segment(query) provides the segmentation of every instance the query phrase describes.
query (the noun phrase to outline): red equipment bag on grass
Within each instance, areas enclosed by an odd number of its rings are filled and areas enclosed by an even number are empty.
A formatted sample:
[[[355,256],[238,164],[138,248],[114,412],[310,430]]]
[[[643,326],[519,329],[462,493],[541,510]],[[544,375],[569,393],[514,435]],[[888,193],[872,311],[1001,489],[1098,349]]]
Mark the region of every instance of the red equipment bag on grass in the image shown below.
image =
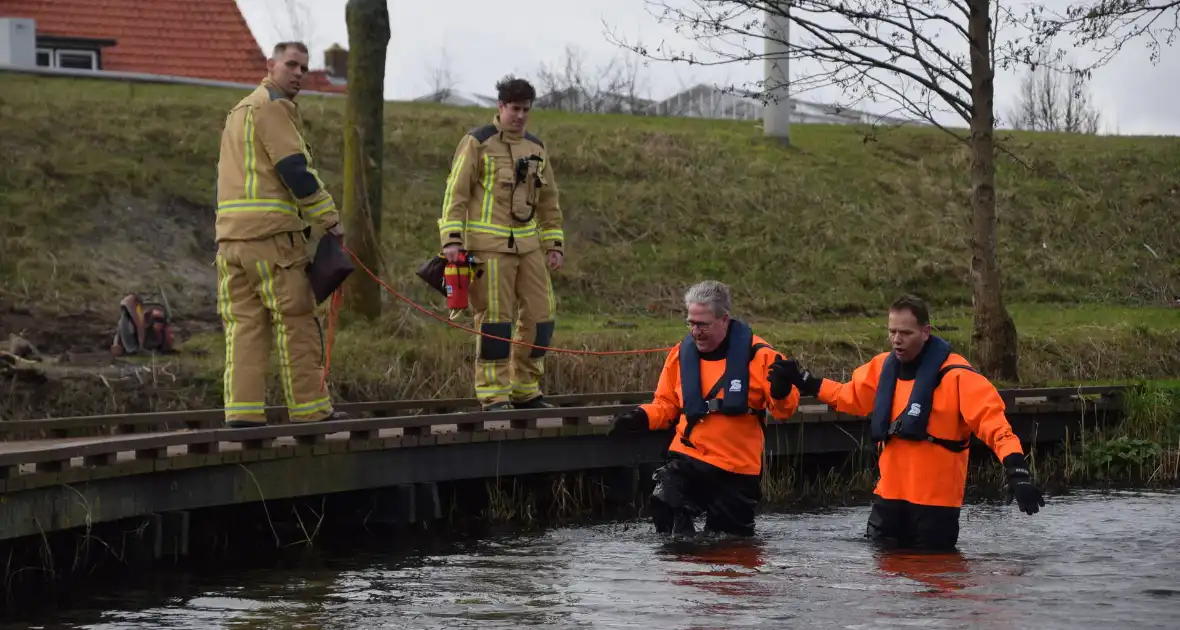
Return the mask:
[[[120,317],[110,350],[113,356],[133,355],[143,352],[171,353],[174,341],[171,315],[166,303],[144,302],[137,294],[127,294],[120,303]]]

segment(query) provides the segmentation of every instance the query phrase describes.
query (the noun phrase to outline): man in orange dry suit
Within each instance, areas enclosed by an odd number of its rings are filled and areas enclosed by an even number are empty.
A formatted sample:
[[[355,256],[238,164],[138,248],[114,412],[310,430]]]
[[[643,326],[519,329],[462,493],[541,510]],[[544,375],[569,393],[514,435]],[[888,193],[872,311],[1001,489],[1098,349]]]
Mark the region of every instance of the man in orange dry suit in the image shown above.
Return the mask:
[[[730,316],[731,298],[728,288],[718,281],[704,281],[690,288],[684,295],[690,333],[667,356],[653,402],[616,415],[610,434],[669,429],[675,422],[675,435],[670,445],[666,464],[656,471],[651,503],[655,527],[659,533],[694,534],[693,517],[706,513],[706,531],[753,536],[756,508],[761,496],[760,481],[764,442],[763,425],[765,411],[782,420],[795,414],[800,397],[785,373],[769,378],[771,364],[779,355],[745,323]]]
[[[903,547],[953,549],[958,542],[960,510],[965,488],[971,433],[975,434],[993,450],[1006,468],[1010,497],[1014,495],[1022,511],[1034,515],[1045,502],[1032,482],[1018,438],[1014,435],[1004,413],[1006,406],[995,387],[942,339],[932,335],[927,307],[921,299],[905,295],[889,307],[888,328],[892,349],[856,369],[849,383],[838,383],[801,370],[793,359],[776,364],[772,371],[786,375],[802,395],[812,395],[841,413],[870,417],[873,440],[884,444],[879,457],[880,472],[865,536],[874,541],[891,541]]]

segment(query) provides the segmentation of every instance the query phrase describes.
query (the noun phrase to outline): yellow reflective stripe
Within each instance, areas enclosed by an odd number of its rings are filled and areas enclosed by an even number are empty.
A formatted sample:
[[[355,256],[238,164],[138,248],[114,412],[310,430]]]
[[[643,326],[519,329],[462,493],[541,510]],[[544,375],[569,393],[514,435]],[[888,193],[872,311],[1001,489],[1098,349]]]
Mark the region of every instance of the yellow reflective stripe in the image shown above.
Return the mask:
[[[317,217],[330,211],[335,211],[336,207],[333,199],[329,197],[311,205],[303,207],[303,212],[305,217],[312,218]]]
[[[469,221],[465,223],[461,221],[439,221],[439,234],[448,234],[457,230],[508,237],[511,235],[520,238],[538,235],[538,230],[534,223],[527,224],[523,227],[510,228],[510,227],[493,223],[480,221]]]
[[[233,397],[233,383],[235,364],[234,358],[237,332],[237,320],[233,312],[229,286],[230,282],[230,276],[227,260],[219,253],[216,257],[216,264],[218,273],[217,306],[222,319],[225,337],[225,355],[223,379],[223,397],[225,406],[228,411],[230,406],[234,404]]]
[[[280,376],[288,408],[298,406],[294,399],[292,376],[290,369],[291,361],[287,328],[278,303],[278,299],[274,289],[274,277],[268,264],[264,261],[257,261],[256,266],[261,282],[259,288],[264,303],[271,315],[279,358]]]
[[[465,153],[460,153],[454,160],[446,185],[444,196],[440,221],[446,220],[453,200],[455,190],[458,184],[459,176],[462,171],[466,155]]]
[[[295,216],[299,216],[299,212],[295,205],[287,201],[272,199],[246,199],[219,202],[216,213],[259,212],[278,212]]]
[[[507,395],[512,393],[512,387],[490,386],[476,387],[476,395],[481,398],[499,395]],[[489,363],[484,366],[485,374],[485,378],[495,379],[495,364]]]
[[[249,413],[254,412],[261,413],[265,413],[265,403],[261,402],[253,403],[233,402],[231,403],[227,403],[224,408],[226,411],[243,412]]]
[[[288,408],[288,415],[293,418],[299,418],[314,415],[323,411],[330,411],[332,406],[330,398],[324,397],[311,402],[305,403]]]
[[[551,274],[546,274],[546,285],[548,308],[548,319],[552,320],[556,319],[556,300],[552,285],[552,278]]]
[[[497,323],[501,322],[500,299],[500,280],[499,259],[492,258],[487,261],[487,266],[488,278],[486,286],[488,297],[487,322]]]
[[[542,240],[564,240],[564,234],[562,229],[550,229],[541,231],[540,235]]]
[[[455,231],[463,232],[464,222],[460,221],[447,221],[439,220],[438,224],[440,234],[449,234]]]
[[[488,222],[478,221],[469,221],[466,225],[466,231],[496,235],[507,237],[511,234],[520,237],[537,236],[537,227],[532,224],[528,224],[523,227],[513,228]]]
[[[482,186],[484,190],[481,208],[481,217],[480,222],[485,223],[490,223],[492,212],[494,205],[494,190],[495,160],[490,156],[484,155],[484,169]]]
[[[257,163],[255,143],[254,107],[245,107],[244,133],[245,153],[245,186],[244,197],[249,198],[257,197]]]
[[[512,393],[517,394],[528,394],[540,391],[539,382],[533,382],[529,383],[517,382],[512,385]]]
[[[500,296],[499,259],[492,258],[487,261],[487,275],[486,288],[488,299],[488,305],[486,317],[486,321],[496,323],[500,321]],[[495,362],[488,361],[483,364],[484,381],[490,383],[496,383],[496,385],[477,388],[477,396],[486,397],[511,394],[511,387],[499,386]]]
[[[311,154],[301,133],[297,130],[302,153],[305,157],[307,163],[306,170],[313,175],[317,182],[319,190],[324,190],[326,187],[321,178],[320,178],[316,169],[312,167],[313,160]]]

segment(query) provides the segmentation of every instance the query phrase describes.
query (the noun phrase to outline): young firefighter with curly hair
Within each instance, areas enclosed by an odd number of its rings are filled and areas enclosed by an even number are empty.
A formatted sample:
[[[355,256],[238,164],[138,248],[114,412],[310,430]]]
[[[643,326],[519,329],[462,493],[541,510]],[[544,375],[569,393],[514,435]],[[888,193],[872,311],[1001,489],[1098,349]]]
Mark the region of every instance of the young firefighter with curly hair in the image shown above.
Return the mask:
[[[478,260],[469,290],[475,326],[484,334],[543,347],[550,345],[554,330],[555,304],[549,272],[560,268],[563,261],[562,213],[558,201],[558,188],[546,146],[540,139],[525,130],[536,93],[529,81],[509,76],[497,83],[498,112],[491,123],[468,132],[458,143],[444,193],[439,228],[442,251],[448,262],[461,262],[466,251]],[[481,336],[476,341],[475,392],[484,410],[549,407],[540,388],[545,350]]]

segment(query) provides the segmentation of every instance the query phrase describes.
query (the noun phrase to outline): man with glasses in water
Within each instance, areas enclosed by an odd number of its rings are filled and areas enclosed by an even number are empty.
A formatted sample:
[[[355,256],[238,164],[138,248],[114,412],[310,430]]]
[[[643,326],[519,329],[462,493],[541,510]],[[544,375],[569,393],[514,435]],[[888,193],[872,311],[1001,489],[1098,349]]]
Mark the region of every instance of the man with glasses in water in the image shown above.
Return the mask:
[[[717,281],[704,281],[692,287],[684,294],[690,332],[667,356],[653,402],[616,415],[610,434],[616,435],[675,428],[666,464],[655,473],[656,484],[651,499],[655,529],[662,534],[689,535],[695,533],[694,518],[704,512],[706,531],[744,536],[754,535],[755,513],[761,494],[760,486],[764,440],[764,416],[767,411],[780,421],[794,415],[800,396],[784,372],[772,378],[770,368],[779,355],[744,322],[731,316],[731,296],[727,286]]]

